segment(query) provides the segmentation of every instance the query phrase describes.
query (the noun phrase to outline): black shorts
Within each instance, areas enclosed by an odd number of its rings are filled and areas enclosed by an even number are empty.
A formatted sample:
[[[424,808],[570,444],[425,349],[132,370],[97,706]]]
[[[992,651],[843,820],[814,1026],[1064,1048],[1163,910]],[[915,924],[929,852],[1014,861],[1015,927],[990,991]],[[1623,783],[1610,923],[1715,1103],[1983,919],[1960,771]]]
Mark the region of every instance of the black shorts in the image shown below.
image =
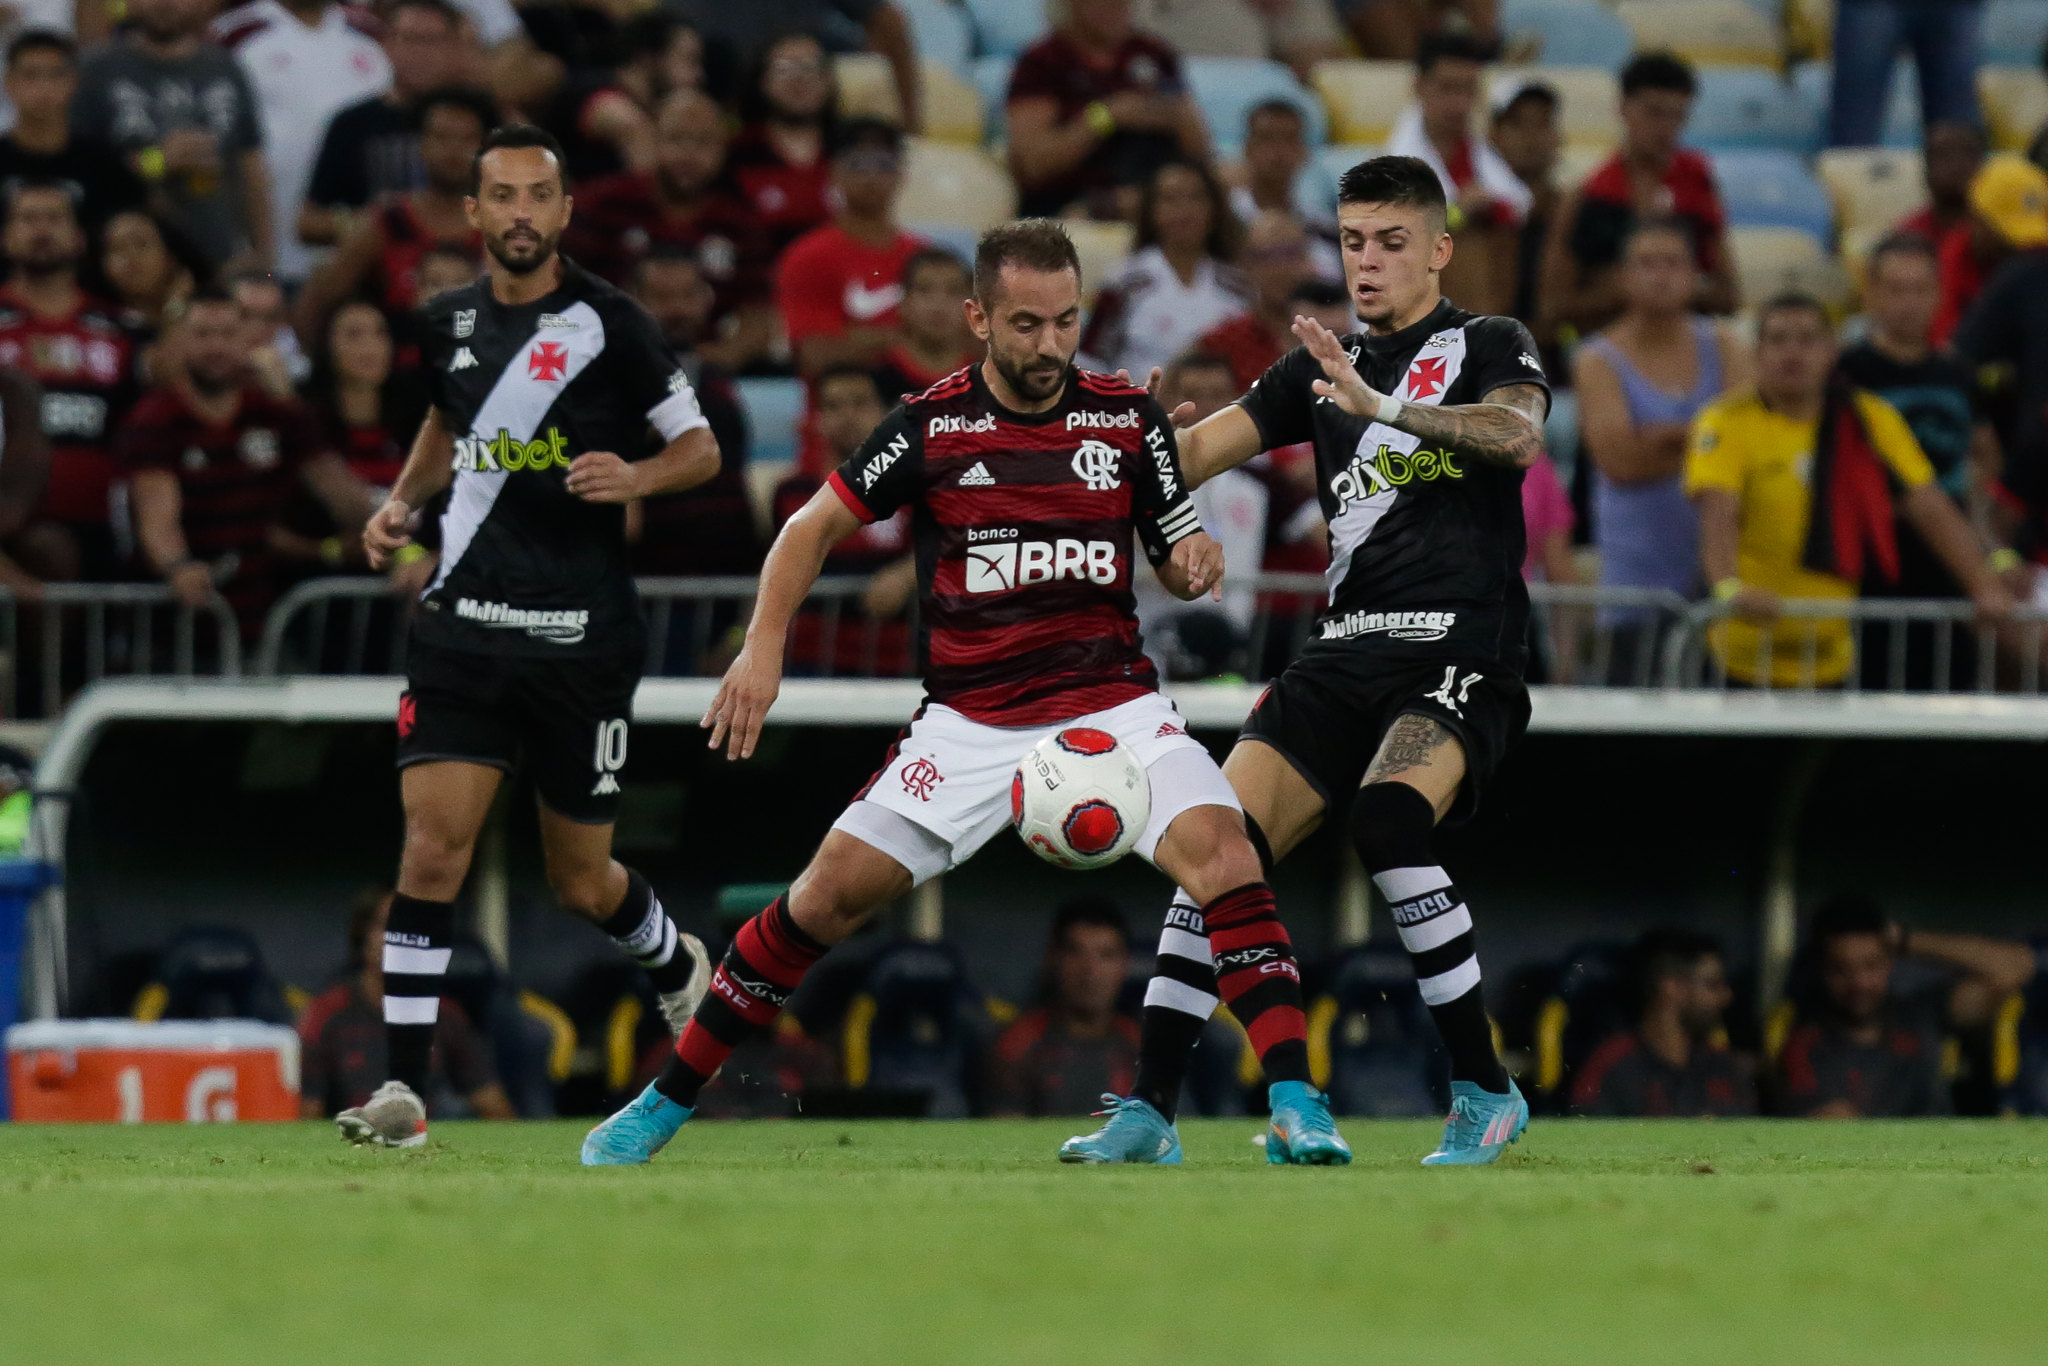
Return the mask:
[[[400,768],[433,761],[462,761],[511,771],[525,758],[541,800],[554,812],[581,823],[608,824],[616,819],[634,695],[641,677],[642,654],[554,659],[508,657],[435,647],[413,639],[408,656],[408,687],[399,704],[397,761]]]
[[[1436,719],[1460,741],[1466,759],[1466,777],[1444,823],[1453,824],[1469,819],[1507,750],[1526,730],[1530,714],[1529,696],[1521,677],[1499,663],[1460,664],[1393,660],[1378,651],[1324,649],[1300,656],[1263,694],[1243,726],[1241,737],[1258,739],[1276,749],[1319,792],[1330,811],[1345,810],[1390,727],[1400,715],[1412,713]]]

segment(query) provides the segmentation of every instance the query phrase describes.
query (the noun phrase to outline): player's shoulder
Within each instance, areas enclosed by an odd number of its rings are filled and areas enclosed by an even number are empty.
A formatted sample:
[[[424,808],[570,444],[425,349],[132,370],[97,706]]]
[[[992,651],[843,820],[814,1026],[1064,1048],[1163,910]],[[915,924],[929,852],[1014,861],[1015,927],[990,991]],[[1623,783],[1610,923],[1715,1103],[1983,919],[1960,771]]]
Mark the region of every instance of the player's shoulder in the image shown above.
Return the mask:
[[[1087,400],[1141,407],[1151,396],[1144,387],[1113,374],[1077,368],[1075,374],[1076,399],[1086,395]]]
[[[466,315],[469,328],[473,331],[478,315],[478,308],[489,285],[486,277],[480,278],[456,288],[447,290],[417,306],[416,315],[422,323],[435,330],[441,325],[453,326],[458,319]]]
[[[904,395],[898,409],[911,417],[920,416],[928,412],[950,411],[971,397],[973,390],[972,376],[973,364],[956,370],[921,391]]]

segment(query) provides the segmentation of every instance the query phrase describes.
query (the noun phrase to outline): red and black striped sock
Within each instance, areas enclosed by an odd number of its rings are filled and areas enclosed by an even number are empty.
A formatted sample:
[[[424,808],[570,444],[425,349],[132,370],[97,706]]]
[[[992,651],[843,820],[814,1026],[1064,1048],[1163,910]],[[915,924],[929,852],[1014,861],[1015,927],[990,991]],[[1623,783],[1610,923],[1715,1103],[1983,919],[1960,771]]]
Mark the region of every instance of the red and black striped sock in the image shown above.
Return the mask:
[[[772,1023],[809,968],[828,951],[796,925],[784,897],[780,897],[741,927],[713,975],[709,991],[677,1042],[675,1051],[654,1087],[679,1105],[694,1107],[699,1093],[739,1043]]]
[[[1218,993],[1245,1029],[1261,1061],[1268,1083],[1310,1080],[1306,1042],[1306,1026],[1300,971],[1286,930],[1278,919],[1272,890],[1264,881],[1244,885],[1220,896],[1201,909],[1216,967]]]

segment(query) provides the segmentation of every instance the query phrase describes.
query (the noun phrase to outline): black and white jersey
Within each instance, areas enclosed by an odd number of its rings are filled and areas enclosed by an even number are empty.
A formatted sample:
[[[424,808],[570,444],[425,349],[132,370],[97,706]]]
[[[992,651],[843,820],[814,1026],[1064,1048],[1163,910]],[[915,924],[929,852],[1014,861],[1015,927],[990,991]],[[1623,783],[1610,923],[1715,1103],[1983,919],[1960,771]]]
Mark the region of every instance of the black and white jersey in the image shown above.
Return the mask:
[[[1529,603],[1520,573],[1527,545],[1520,493],[1523,472],[1479,460],[1455,449],[1438,449],[1387,425],[1352,416],[1311,390],[1323,370],[1303,347],[1276,360],[1240,401],[1268,449],[1312,440],[1317,465],[1320,503],[1329,527],[1331,562],[1326,575],[1330,600],[1306,649],[1364,646],[1397,658],[1494,660],[1520,671]],[[1419,322],[1391,335],[1350,334],[1342,342],[1366,384],[1407,404],[1472,405],[1505,385],[1532,383],[1550,391],[1531,334],[1514,318],[1468,314],[1445,301]]]
[[[706,423],[688,380],[652,319],[627,296],[564,259],[560,287],[535,303],[513,306],[496,302],[487,279],[440,296],[421,309],[423,372],[454,447],[452,490],[442,522],[443,561],[424,596],[416,627],[423,641],[450,648],[523,656],[600,655],[640,649],[643,630],[627,558],[623,506],[586,503],[565,489],[567,466],[588,451],[611,451],[631,461],[647,453],[649,425],[669,441]]]

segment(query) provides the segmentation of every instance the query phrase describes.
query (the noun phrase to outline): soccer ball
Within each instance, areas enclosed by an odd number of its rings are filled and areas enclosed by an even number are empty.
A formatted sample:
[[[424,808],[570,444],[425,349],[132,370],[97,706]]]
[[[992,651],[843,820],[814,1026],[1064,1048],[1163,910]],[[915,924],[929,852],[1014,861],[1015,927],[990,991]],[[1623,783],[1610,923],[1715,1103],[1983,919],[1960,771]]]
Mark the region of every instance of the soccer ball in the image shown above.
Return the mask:
[[[1043,739],[1026,754],[1012,781],[1012,817],[1021,838],[1038,856],[1060,867],[1083,870],[1105,867],[1132,851],[1150,818],[1149,778],[1133,751],[1104,730],[1074,726]]]

